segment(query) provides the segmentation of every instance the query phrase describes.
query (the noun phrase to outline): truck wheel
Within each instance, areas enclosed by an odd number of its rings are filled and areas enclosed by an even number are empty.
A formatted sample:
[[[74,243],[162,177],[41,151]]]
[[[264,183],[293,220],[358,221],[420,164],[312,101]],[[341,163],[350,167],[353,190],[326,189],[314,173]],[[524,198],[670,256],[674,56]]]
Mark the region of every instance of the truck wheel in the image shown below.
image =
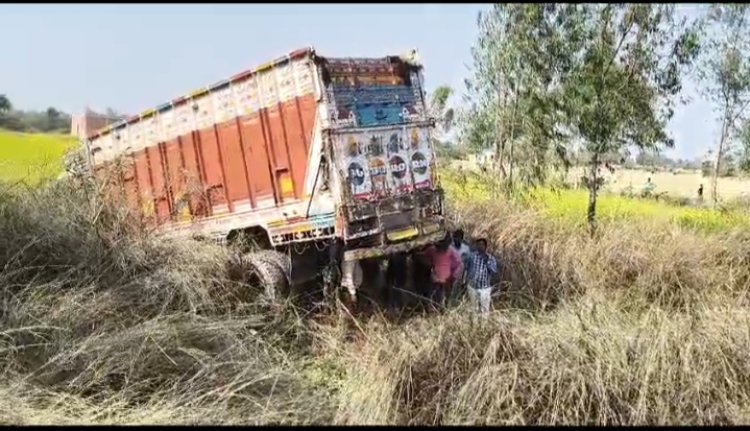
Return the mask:
[[[243,256],[243,260],[246,264],[247,276],[247,282],[256,284],[262,289],[263,295],[266,299],[273,303],[277,303],[282,301],[290,294],[290,288],[289,277],[291,266],[288,257],[278,252],[270,250],[248,253]]]

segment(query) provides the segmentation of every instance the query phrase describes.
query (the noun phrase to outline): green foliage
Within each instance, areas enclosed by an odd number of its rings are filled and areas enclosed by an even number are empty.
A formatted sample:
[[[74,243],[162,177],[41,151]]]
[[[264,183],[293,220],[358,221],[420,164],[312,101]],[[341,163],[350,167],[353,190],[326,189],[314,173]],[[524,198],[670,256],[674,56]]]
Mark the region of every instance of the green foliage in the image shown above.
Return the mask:
[[[675,20],[675,6],[668,4],[503,4],[494,6],[490,13],[479,18],[480,37],[474,52],[475,76],[469,83],[471,107],[466,118],[465,132],[468,140],[478,147],[494,146],[501,161],[501,174],[513,180],[512,168],[516,164],[521,182],[529,186],[543,185],[548,165],[558,162],[564,169],[569,165],[567,142],[576,137],[590,157],[588,221],[594,228],[596,215],[597,171],[605,154],[621,154],[627,147],[654,148],[674,145],[666,133],[666,124],[673,114],[673,100],[680,91],[683,77],[699,51],[699,25]]]
[[[70,131],[70,127],[71,119],[70,115],[51,107],[43,111],[26,111],[14,110],[11,102],[6,96],[0,94],[0,128],[13,131],[34,133],[37,132],[55,132],[66,133]]]
[[[12,105],[10,101],[6,95],[4,94],[0,94],[0,114],[4,114],[11,110],[12,109]]]
[[[712,199],[716,204],[718,200],[717,177],[723,173],[722,165],[731,147],[730,138],[741,130],[741,125],[747,118],[747,107],[750,103],[750,30],[748,23],[748,6],[744,4],[713,4],[709,6],[708,16],[713,32],[707,42],[708,47],[700,68],[703,93],[718,106],[718,112],[721,125],[718,149],[714,166],[711,193]]]
[[[565,145],[568,136],[560,125],[560,83],[567,72],[569,53],[580,37],[579,29],[568,17],[575,12],[575,6],[552,4],[497,4],[486,14],[479,17],[479,39],[473,50],[474,64],[474,77],[467,82],[470,106],[464,116],[463,133],[470,146],[477,149],[494,148],[501,175],[512,188],[515,176],[525,186],[545,183],[548,164],[555,164],[564,169],[570,165]]]
[[[448,101],[453,93],[453,89],[448,86],[440,86],[433,93],[430,107],[433,117],[435,118],[438,125],[444,133],[448,133],[452,128],[454,120],[454,110],[448,106]]]
[[[466,158],[466,152],[464,147],[458,144],[454,144],[449,142],[445,143],[437,142],[434,147],[439,159],[446,160],[461,160]]]

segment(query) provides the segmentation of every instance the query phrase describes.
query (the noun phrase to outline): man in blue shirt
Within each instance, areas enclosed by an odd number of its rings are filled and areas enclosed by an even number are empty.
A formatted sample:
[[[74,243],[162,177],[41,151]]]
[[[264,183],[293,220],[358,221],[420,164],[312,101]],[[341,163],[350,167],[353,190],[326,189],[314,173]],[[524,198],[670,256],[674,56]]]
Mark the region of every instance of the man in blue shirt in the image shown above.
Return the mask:
[[[487,253],[487,239],[481,238],[476,240],[476,251],[472,252],[467,260],[467,268],[466,277],[468,290],[471,301],[475,304],[478,302],[480,312],[484,314],[488,314],[490,310],[492,279],[499,275],[500,268],[496,259],[491,255]]]

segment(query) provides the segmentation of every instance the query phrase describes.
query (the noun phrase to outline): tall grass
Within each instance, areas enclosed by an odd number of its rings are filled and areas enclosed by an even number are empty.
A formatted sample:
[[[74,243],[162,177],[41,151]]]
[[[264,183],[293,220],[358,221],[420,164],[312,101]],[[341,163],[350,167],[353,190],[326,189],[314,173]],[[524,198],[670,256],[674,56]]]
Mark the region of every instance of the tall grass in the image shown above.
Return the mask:
[[[0,191],[0,291],[3,307],[0,316],[0,423],[163,424],[167,423],[512,424],[734,424],[749,421],[750,382],[748,296],[750,288],[750,234],[734,226],[712,233],[636,217],[606,221],[595,240],[570,220],[524,202],[486,199],[452,200],[452,215],[471,236],[485,236],[504,264],[502,288],[489,318],[478,317],[466,304],[442,314],[408,316],[399,323],[384,317],[307,316],[291,307],[283,313],[248,300],[249,287],[227,276],[228,249],[192,240],[168,241],[154,235],[99,199],[97,190],[67,181],[32,189],[4,188]]]
[[[322,420],[326,398],[316,395],[317,388],[308,387],[300,376],[304,346],[294,315],[274,315],[234,298],[250,287],[236,284],[226,276],[227,249],[194,241],[166,242],[143,232],[142,228],[126,220],[116,209],[103,205],[94,192],[62,182],[38,189],[4,190],[0,199],[0,281],[3,308],[0,317],[0,360],[6,401],[0,404],[0,418],[8,422],[89,422],[108,423],[179,422],[262,423],[283,421],[304,423]]]
[[[747,293],[750,288],[750,236],[740,232],[718,239],[679,230],[664,231],[653,225],[607,227],[598,241],[590,239],[584,232],[549,224],[543,216],[494,203],[460,207],[468,234],[486,236],[505,263],[505,288],[490,319],[478,319],[465,309],[395,327],[380,323],[368,325],[364,343],[348,349],[348,362],[354,365],[337,419],[345,423],[436,424],[693,424],[742,423],[748,419],[747,402],[750,396],[750,364],[746,350],[750,329],[747,311]]]

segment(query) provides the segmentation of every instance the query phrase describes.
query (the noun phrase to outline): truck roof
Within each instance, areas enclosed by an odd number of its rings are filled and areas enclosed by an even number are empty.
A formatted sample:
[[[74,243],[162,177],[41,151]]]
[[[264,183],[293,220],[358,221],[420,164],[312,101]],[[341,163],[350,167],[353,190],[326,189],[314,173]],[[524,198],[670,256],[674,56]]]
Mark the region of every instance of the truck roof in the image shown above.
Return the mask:
[[[309,56],[314,58],[318,61],[324,63],[332,62],[340,68],[351,62],[371,60],[375,58],[328,58],[316,55],[314,47],[310,46],[298,49],[254,68],[243,71],[228,78],[196,90],[153,108],[119,121],[113,123],[89,135],[87,139],[95,139],[125,126],[145,119],[156,113],[171,109],[176,105],[225,87],[231,83],[298,58]],[[406,59],[402,56],[386,56],[385,59],[398,59],[413,68],[421,68],[417,58],[417,52],[414,48]]]

